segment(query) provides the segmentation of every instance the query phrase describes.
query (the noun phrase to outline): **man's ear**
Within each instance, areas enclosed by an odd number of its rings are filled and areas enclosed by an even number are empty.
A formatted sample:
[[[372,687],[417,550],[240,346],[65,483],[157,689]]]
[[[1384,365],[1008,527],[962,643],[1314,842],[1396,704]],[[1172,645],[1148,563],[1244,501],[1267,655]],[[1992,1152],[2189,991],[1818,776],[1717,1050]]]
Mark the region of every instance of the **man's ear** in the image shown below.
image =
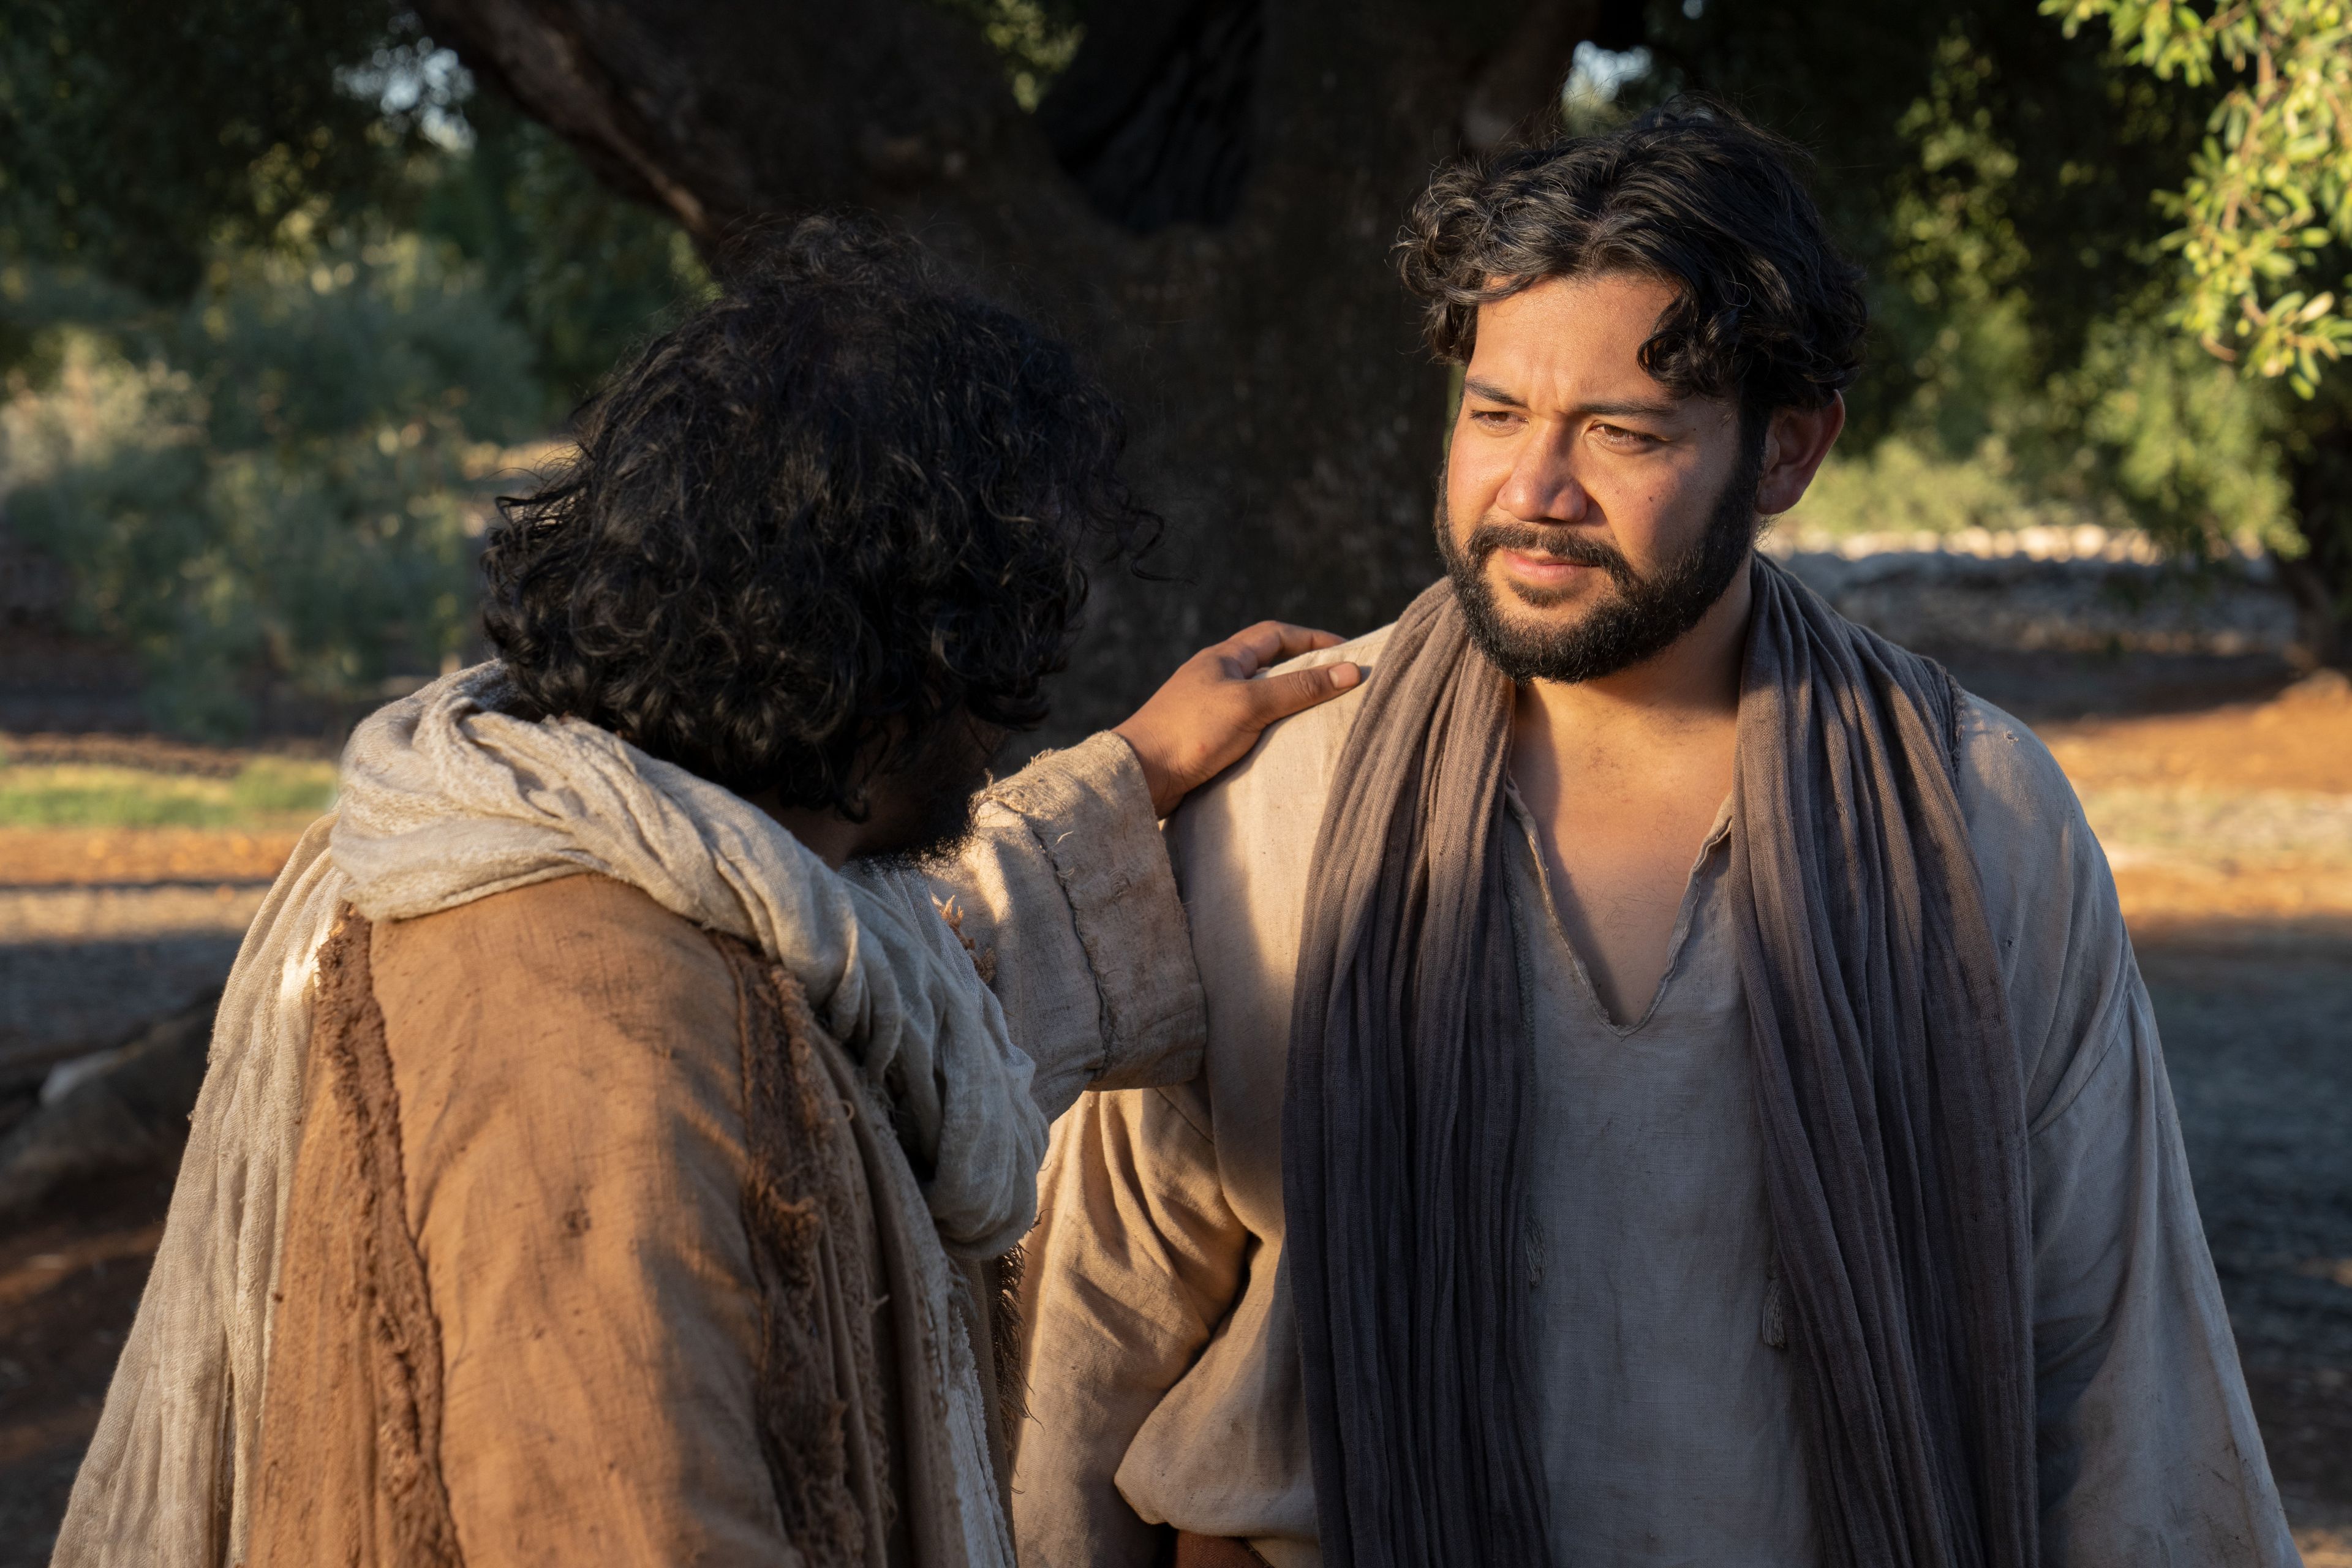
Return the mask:
[[[1815,409],[1782,408],[1770,415],[1757,494],[1757,511],[1763,516],[1775,516],[1791,510],[1802,497],[1845,424],[1845,406],[1841,394],[1833,394],[1830,402]]]

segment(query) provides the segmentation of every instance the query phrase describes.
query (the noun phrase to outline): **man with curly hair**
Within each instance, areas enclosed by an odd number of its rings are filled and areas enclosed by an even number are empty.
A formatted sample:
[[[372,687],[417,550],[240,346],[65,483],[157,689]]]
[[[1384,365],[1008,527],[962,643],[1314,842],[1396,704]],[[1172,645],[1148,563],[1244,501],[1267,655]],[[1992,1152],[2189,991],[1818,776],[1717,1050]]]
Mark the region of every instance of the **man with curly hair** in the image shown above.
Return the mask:
[[[230,983],[162,1248],[73,1499],[56,1562],[177,1568],[724,1563],[1008,1567],[999,1261],[1030,1226],[1048,1121],[1086,1088],[1181,1080],[1197,1067],[1201,999],[1157,819],[1276,719],[1351,684],[1352,665],[1251,680],[1261,665],[1337,640],[1268,623],[1201,655],[1130,722],[982,790],[997,743],[1041,718],[1085,591],[1084,556],[1129,547],[1151,522],[1119,485],[1117,412],[1054,342],[935,279],[914,251],[865,226],[812,220],[616,375],[586,412],[575,461],[507,514],[489,542],[488,629],[501,656],[379,711],[352,737],[337,810],[306,837],[253,926]]]
[[[1840,432],[1867,323],[1857,272],[1833,252],[1786,146],[1721,110],[1685,104],[1616,131],[1441,169],[1399,246],[1436,355],[1464,368],[1435,530],[1446,574],[1392,626],[1326,656],[1369,668],[1360,691],[1274,727],[1244,764],[1189,801],[1170,827],[1212,1028],[1202,1076],[1182,1087],[1089,1095],[1057,1131],[1024,1285],[1034,1366],[1013,1489],[1024,1560],[1046,1564],[1490,1565],[2000,1568],[2294,1563],[2194,1205],[2152,1016],[2102,856],[2063,774],[2024,726],[1957,688],[1943,669],[1848,623],[1753,549],[1760,521],[1793,507]]]

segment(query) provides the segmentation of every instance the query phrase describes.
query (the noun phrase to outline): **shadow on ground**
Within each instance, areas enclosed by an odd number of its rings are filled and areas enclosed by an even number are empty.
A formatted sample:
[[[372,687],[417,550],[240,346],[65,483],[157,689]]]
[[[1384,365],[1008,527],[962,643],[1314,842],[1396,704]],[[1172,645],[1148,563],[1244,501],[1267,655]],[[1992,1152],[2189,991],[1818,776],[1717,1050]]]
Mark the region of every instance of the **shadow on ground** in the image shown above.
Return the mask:
[[[2305,1538],[2312,1563],[2352,1563],[2352,934],[2242,923],[2217,930],[2169,932],[2140,943],[2140,962],[2157,1008],[2205,1226],[2275,1473],[2296,1524],[2322,1538]]]
[[[1969,646],[1921,648],[1945,664],[1963,687],[2032,726],[2101,719],[2201,711],[2222,704],[2263,702],[2294,682],[2299,673],[2281,656],[2266,653],[2239,655],[2119,653],[1998,649]]]

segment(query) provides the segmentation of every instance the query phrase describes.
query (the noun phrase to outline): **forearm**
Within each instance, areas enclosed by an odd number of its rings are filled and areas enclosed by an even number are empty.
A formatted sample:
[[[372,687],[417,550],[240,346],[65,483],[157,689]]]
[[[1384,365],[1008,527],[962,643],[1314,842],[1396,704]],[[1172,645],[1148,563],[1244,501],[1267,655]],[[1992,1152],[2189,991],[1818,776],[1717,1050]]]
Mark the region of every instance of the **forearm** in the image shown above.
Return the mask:
[[[1004,1008],[1013,1038],[1036,1065],[1035,1096],[1049,1118],[1066,1110],[1082,1090],[1179,1082],[1196,1072],[1206,1022],[1184,917],[1141,769],[1125,741],[1106,732],[1066,751],[1047,753],[991,789],[980,806],[975,835],[953,861],[926,868],[935,900],[947,909]]]
[[[1013,1488],[1013,1525],[1024,1562],[1145,1567],[1160,1560],[1163,1531],[1139,1518],[1120,1494],[1116,1478],[1139,1431],[1206,1347],[1239,1290],[1250,1235],[1224,1201],[1202,1115],[1186,1088],[1088,1096],[1061,1122],[1040,1186],[1040,1222],[1027,1242],[1022,1301],[1028,1412],[1016,1438]]]

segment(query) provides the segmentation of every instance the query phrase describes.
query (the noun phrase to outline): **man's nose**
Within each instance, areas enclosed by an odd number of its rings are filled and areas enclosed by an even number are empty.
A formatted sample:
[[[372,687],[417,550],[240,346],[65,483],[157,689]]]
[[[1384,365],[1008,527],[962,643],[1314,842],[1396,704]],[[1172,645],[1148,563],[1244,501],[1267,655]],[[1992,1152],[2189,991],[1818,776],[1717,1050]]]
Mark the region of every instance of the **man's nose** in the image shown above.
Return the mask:
[[[1509,514],[1528,522],[1577,523],[1585,521],[1591,507],[1591,497],[1576,476],[1563,440],[1547,434],[1527,443],[1496,500],[1499,508]]]

